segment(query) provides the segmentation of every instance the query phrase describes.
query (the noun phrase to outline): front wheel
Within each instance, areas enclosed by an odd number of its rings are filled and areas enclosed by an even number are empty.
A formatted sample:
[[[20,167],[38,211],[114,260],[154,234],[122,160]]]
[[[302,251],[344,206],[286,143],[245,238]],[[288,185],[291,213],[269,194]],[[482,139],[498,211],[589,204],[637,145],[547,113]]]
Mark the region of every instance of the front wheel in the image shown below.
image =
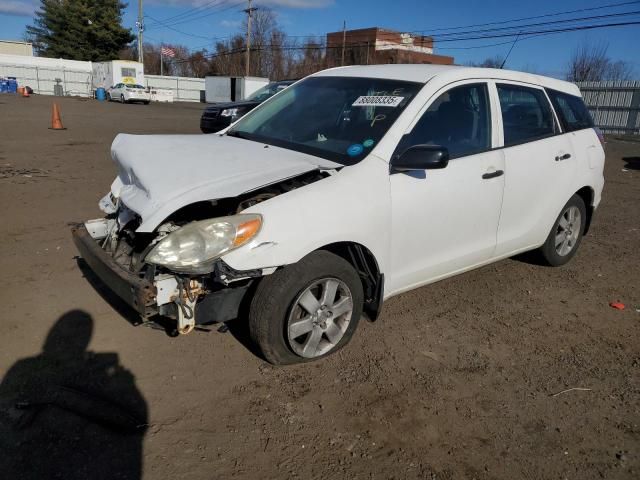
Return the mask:
[[[573,195],[562,209],[551,230],[544,245],[540,249],[544,259],[550,266],[560,266],[566,264],[576,253],[582,239],[586,224],[586,208],[584,202],[581,197],[577,195]]]
[[[277,365],[292,364],[320,359],[337,351],[349,342],[354,333],[362,313],[363,291],[361,280],[351,265],[341,257],[326,251],[315,251],[295,264],[287,266],[262,279],[257,288],[251,303],[249,315],[249,328],[251,337],[267,361]]]

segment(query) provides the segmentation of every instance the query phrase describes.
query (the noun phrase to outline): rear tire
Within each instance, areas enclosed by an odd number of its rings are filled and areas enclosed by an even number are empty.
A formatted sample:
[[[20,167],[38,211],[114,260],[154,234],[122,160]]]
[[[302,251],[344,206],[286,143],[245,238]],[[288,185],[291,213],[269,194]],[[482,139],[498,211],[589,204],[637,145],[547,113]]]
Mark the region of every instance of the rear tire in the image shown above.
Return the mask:
[[[284,365],[318,360],[338,351],[350,341],[362,314],[363,292],[361,280],[352,266],[345,259],[326,251],[315,251],[296,263],[285,267],[263,278],[257,288],[251,302],[249,314],[249,326],[250,336],[267,361],[275,365]]]
[[[539,249],[544,260],[551,266],[560,266],[569,262],[577,252],[584,233],[587,219],[586,207],[582,198],[577,195],[573,195],[562,209],[551,230],[544,245]]]

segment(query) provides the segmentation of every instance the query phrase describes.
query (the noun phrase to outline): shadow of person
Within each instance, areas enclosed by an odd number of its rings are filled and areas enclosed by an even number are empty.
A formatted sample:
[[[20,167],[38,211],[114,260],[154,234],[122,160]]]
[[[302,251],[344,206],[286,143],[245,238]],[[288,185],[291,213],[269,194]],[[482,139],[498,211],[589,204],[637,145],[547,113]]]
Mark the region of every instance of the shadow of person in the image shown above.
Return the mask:
[[[136,387],[133,375],[121,366],[116,353],[95,353],[87,350],[93,329],[93,318],[84,311],[74,310],[61,316],[49,332],[40,355],[20,360],[11,367],[0,384],[0,477],[15,479],[140,479],[142,472],[142,440],[147,427],[147,407],[144,399]]]

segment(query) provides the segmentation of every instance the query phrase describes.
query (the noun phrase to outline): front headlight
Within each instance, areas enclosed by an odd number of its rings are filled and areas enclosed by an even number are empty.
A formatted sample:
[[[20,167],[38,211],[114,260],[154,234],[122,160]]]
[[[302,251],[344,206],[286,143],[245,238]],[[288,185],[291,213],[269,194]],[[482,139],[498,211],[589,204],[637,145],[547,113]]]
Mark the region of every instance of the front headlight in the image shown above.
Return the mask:
[[[224,117],[234,117],[238,115],[239,109],[237,108],[232,108],[228,109],[223,109],[220,115]]]
[[[163,266],[178,272],[191,273],[209,273],[212,269],[213,261],[220,256],[245,244],[259,233],[262,223],[262,216],[257,214],[242,214],[233,216],[197,221],[186,225],[163,238],[151,251],[147,256],[145,260],[149,263]]]

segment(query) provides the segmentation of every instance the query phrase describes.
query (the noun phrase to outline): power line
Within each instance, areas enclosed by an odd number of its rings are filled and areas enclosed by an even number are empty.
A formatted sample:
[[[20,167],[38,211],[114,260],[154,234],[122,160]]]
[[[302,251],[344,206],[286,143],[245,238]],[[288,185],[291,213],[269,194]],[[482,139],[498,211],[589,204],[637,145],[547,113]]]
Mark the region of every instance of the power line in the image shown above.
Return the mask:
[[[620,22],[614,23],[586,25],[533,31],[527,32],[527,38],[531,38],[535,36],[541,36],[551,34],[590,30],[605,28],[612,28],[625,26],[640,25],[640,21],[632,21],[630,22]],[[277,48],[284,51],[307,50],[333,50],[342,48],[341,45],[330,46],[326,45],[308,46],[264,45],[250,49],[255,52],[266,50],[270,48]],[[226,52],[217,52],[205,56],[205,58],[211,59],[245,52],[246,46],[241,47],[243,48],[231,50]],[[490,36],[480,37],[485,39],[494,38],[504,38],[507,34],[495,34]],[[364,47],[367,43],[353,44],[349,45],[350,48],[360,46]],[[183,63],[190,60],[178,60],[173,63]],[[502,44],[513,43],[510,41]]]
[[[190,22],[213,16],[240,6],[244,3],[244,0],[237,1],[239,2],[231,4],[224,8],[220,8],[212,11],[206,14],[200,15],[201,12],[195,12],[198,14],[191,18],[187,18],[179,19],[176,21],[168,23],[164,21],[154,20],[164,26],[168,27]],[[153,28],[162,28],[157,25],[153,25]],[[216,6],[221,6],[224,4],[220,4]],[[226,4],[231,0],[227,0]]]

